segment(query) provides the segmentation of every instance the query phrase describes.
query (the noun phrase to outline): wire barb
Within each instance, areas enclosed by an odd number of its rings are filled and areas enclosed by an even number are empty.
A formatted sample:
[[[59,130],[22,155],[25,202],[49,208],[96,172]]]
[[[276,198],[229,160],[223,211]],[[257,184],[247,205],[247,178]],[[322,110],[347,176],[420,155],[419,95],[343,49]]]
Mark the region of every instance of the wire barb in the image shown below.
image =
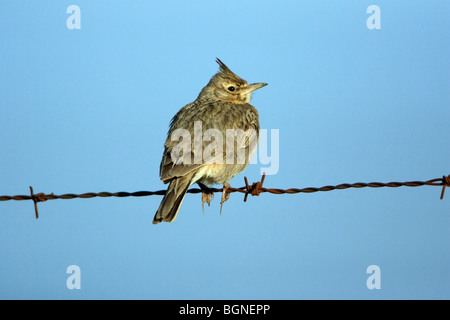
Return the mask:
[[[246,192],[244,198],[244,202],[248,201],[247,200],[248,194],[250,194],[253,196],[259,196],[260,193],[265,191],[262,187],[263,184],[265,179],[266,174],[264,172],[263,174],[260,181],[258,182],[253,183],[251,187],[249,186],[248,182],[247,177],[244,177],[244,179],[246,186],[245,185]]]
[[[449,186],[450,188],[450,175],[446,176],[443,176],[442,181],[443,188],[442,189],[440,199],[442,200],[444,196],[446,186]]]
[[[433,186],[442,186],[440,199],[443,199],[446,187],[450,187],[450,175],[439,178],[426,181],[393,182],[385,183],[375,182],[365,183],[359,182],[351,184],[345,183],[334,186],[329,185],[318,188],[314,187],[310,187],[299,189],[295,188],[285,189],[267,188],[263,187],[266,174],[263,173],[261,180],[250,185],[246,177],[244,177],[245,186],[240,188],[227,187],[226,194],[237,192],[244,193],[244,202],[246,202],[249,194],[253,196],[258,196],[262,193],[267,192],[274,194],[285,194],[308,193],[347,189],[350,188],[363,188],[368,187],[372,188],[389,187],[393,188],[402,186],[417,187],[426,185]],[[124,192],[102,192],[96,193],[92,192],[80,194],[65,194],[61,195],[47,194],[42,193],[34,194],[32,187],[30,185],[30,195],[0,196],[0,201],[17,200],[33,200],[36,219],[39,218],[37,203],[48,200],[61,199],[88,198],[99,197],[139,197],[157,195],[165,195],[166,190],[152,191]],[[202,189],[188,189],[187,193],[201,193]],[[223,189],[211,188],[208,190],[212,193],[219,192],[223,192]]]
[[[39,217],[38,211],[37,202],[42,202],[47,200],[46,197],[46,196],[48,196],[43,193],[34,194],[33,189],[30,185],[29,190],[30,188],[30,196],[34,203],[35,215],[36,219],[40,218]],[[52,193],[51,195],[53,195]]]

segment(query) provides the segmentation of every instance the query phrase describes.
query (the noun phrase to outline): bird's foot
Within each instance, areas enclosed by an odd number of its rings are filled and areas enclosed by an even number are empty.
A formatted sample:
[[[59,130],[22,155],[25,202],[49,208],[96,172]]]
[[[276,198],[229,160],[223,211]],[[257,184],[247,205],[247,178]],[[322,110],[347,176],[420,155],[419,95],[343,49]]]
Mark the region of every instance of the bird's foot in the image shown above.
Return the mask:
[[[202,191],[202,210],[204,215],[204,205],[205,201],[210,207],[210,203],[214,198],[214,194],[211,190],[211,189],[206,186],[202,184],[199,184],[200,187]]]
[[[220,213],[221,215],[223,204],[229,199],[230,195],[230,194],[227,189],[231,187],[229,183],[225,183],[223,186],[222,196],[220,204],[221,205],[220,209]]]

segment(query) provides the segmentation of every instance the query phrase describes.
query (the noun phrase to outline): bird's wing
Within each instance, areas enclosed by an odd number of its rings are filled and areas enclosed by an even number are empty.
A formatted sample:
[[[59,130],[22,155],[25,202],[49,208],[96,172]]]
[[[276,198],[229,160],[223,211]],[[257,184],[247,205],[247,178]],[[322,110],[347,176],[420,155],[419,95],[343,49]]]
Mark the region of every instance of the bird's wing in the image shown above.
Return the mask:
[[[235,137],[231,136],[232,141],[225,141],[229,139],[222,129],[219,141],[213,133],[215,143],[223,144],[222,153],[215,151],[212,157],[210,153],[215,147],[208,148],[208,153],[206,149],[210,144],[211,140],[204,137],[205,132],[209,129],[220,129],[220,126],[216,128],[213,121],[209,128],[204,121],[202,128],[202,147],[201,154],[195,154],[195,143],[191,144],[190,135],[192,131],[195,137],[195,129],[194,122],[203,120],[197,116],[214,112],[231,106],[223,106],[219,104],[208,104],[197,106],[198,109],[194,115],[188,112],[194,106],[193,102],[183,107],[172,119],[160,167],[160,177],[164,184],[177,177],[181,177],[207,164],[216,163],[226,163],[226,144],[233,146],[235,145],[235,151],[240,151],[237,149],[250,149],[250,154],[252,155],[258,143],[259,133],[258,111],[251,105],[232,106],[241,110],[242,116],[237,118],[229,117],[225,117],[221,127],[242,129],[244,134],[245,140],[240,142],[238,146],[234,143]],[[182,131],[176,133],[183,137],[180,143],[179,139],[172,140],[172,134],[181,127],[188,136],[186,140],[187,145],[183,144],[185,138]]]
[[[171,154],[171,150],[169,151],[167,147],[163,155],[160,167],[160,178],[164,183],[168,183],[172,179],[177,177],[181,177],[186,175],[193,171],[195,171],[202,167],[211,163],[215,163],[224,160],[224,154],[219,154],[206,161],[203,159],[195,159],[193,152],[188,152],[180,157],[177,156],[176,153]]]
[[[165,183],[169,182],[172,178],[184,176],[190,172],[199,168],[202,164],[196,164],[193,160],[194,158],[192,153],[186,153],[180,156],[175,153],[171,154],[172,148],[169,149],[166,147],[165,151],[164,151],[160,167],[160,176],[161,180]]]

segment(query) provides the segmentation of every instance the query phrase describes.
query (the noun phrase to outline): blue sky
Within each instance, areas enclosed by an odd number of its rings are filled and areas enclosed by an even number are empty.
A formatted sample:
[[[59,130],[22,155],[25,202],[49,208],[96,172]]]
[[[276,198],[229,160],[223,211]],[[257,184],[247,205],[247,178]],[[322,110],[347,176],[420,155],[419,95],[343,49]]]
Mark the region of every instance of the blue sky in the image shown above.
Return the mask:
[[[262,129],[279,129],[279,173],[266,177],[265,186],[274,188],[305,187],[357,182],[426,180],[449,175],[450,65],[450,5],[448,1],[168,1],[0,1],[0,195],[28,194],[30,185],[37,192],[61,194],[70,193],[157,190],[165,188],[157,173],[170,118],[186,103],[193,101],[217,69],[216,56],[226,63],[233,71],[250,82],[266,82],[270,85],[255,93],[251,103],[259,110]],[[32,201],[0,201],[0,298],[39,299],[450,299],[449,211],[450,195],[439,201],[441,188],[427,186],[418,188],[351,189],[323,193],[251,197],[244,203],[242,194],[232,194],[219,216],[219,194],[202,215],[200,195],[187,195],[175,223],[152,225],[152,219],[162,197],[54,200],[39,204],[40,218],[35,221]],[[258,162],[230,181],[231,186],[242,187],[244,174],[252,182],[259,180],[262,164]],[[368,5],[377,4],[381,11],[381,30],[369,30],[366,25]],[[67,6],[74,4],[81,8],[81,30],[67,29]],[[381,290],[368,290],[366,268],[376,264],[381,270]],[[81,289],[68,290],[66,268],[76,264],[81,270]]]

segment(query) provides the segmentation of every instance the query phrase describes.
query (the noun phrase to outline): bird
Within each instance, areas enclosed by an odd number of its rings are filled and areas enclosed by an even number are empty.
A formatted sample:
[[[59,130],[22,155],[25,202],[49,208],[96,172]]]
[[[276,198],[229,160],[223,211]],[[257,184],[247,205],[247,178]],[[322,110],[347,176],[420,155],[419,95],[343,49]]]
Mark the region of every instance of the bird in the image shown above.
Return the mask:
[[[169,184],[167,190],[153,219],[153,225],[162,222],[173,222],[176,218],[188,188],[197,182],[202,191],[202,205],[203,211],[205,201],[209,205],[213,195],[209,188],[215,184],[223,184],[221,204],[221,210],[223,203],[230,197],[226,190],[231,187],[228,182],[239,173],[246,169],[252,156],[256,150],[259,138],[260,123],[257,109],[249,103],[253,92],[268,84],[261,82],[250,84],[230,70],[220,59],[216,58],[219,68],[199,94],[195,101],[187,104],[176,113],[170,122],[169,128],[160,166],[160,178],[165,184]],[[244,151],[246,156],[240,158]]]

